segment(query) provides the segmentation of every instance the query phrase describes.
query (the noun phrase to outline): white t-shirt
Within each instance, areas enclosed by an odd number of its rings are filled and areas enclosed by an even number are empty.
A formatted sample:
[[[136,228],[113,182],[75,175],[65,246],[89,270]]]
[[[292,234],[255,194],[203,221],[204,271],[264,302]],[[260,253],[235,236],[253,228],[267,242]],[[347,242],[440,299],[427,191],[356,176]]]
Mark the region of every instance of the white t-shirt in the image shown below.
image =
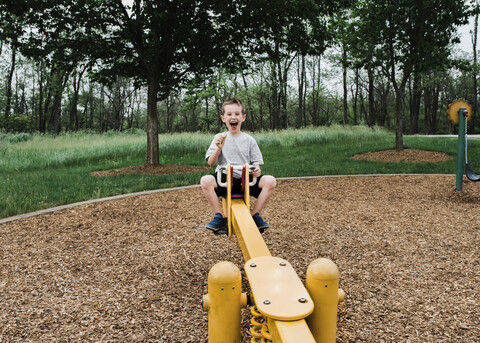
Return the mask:
[[[247,163],[251,165],[256,164],[263,165],[263,157],[256,141],[253,137],[246,133],[242,132],[239,136],[235,137],[228,133],[223,147],[217,161],[216,172],[221,168],[226,168],[228,162],[232,165],[244,165]],[[206,153],[205,158],[207,160],[217,148],[215,141],[217,137],[225,133],[218,133],[212,141]],[[234,178],[241,178],[242,174],[241,170],[234,170]]]

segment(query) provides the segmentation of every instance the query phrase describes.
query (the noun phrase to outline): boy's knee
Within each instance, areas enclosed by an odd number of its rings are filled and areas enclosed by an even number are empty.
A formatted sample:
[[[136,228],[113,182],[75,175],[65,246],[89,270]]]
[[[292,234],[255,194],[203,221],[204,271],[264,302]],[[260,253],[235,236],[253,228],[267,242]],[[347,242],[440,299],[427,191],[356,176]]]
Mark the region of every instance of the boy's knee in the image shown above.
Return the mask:
[[[274,177],[270,175],[264,175],[261,180],[263,184],[261,188],[267,188],[274,189],[276,186],[276,181],[275,177]]]
[[[213,176],[211,175],[205,175],[201,178],[200,183],[201,187],[203,188],[214,187],[215,180]]]
[[[275,177],[271,176],[272,182],[271,180],[272,184],[272,187],[275,188],[277,184],[276,179]]]

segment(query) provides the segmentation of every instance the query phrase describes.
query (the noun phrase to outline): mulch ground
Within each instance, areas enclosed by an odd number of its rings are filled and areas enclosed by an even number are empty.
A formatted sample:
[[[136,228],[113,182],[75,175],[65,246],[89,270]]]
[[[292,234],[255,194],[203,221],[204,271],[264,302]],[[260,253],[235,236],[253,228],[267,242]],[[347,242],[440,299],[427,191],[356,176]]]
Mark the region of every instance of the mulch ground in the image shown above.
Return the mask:
[[[48,214],[17,220],[0,225],[0,342],[60,342],[73,341],[118,342],[122,341],[149,342],[205,342],[207,338],[207,314],[200,306],[202,295],[207,293],[208,269],[221,260],[231,261],[242,269],[244,262],[236,240],[215,236],[203,228],[212,215],[199,187],[190,188],[79,206]],[[455,176],[398,176],[341,177],[289,180],[279,180],[276,191],[263,214],[271,226],[263,236],[272,254],[287,259],[303,280],[309,263],[319,257],[328,257],[337,264],[341,272],[340,285],[346,293],[345,301],[339,305],[337,342],[477,342],[480,335],[480,183],[465,181],[463,193],[454,193]],[[249,341],[248,328],[249,313],[243,310],[243,342]]]
[[[362,154],[353,156],[352,159],[363,160],[373,160],[391,162],[404,162],[427,163],[434,163],[443,162],[452,159],[452,157],[442,152],[429,151],[414,149],[405,149],[400,151],[392,150],[388,150],[373,152],[369,152]]]
[[[159,175],[164,175],[178,173],[201,172],[205,171],[212,170],[212,168],[208,166],[175,165],[162,164],[160,165],[152,165],[144,164],[146,165],[131,166],[122,168],[99,171],[92,172],[91,174],[95,176],[112,176],[120,174],[130,174],[134,173],[138,174]]]

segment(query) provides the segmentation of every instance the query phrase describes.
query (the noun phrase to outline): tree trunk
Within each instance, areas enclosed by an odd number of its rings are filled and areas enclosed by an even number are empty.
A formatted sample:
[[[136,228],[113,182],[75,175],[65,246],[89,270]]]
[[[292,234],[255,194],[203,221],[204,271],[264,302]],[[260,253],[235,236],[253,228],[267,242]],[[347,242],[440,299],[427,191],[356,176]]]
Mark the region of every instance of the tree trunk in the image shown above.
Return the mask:
[[[250,131],[255,131],[259,129],[256,124],[256,117],[252,103],[249,88],[248,83],[245,77],[244,73],[242,73],[242,78],[245,91],[246,100],[248,108],[248,112]]]
[[[418,131],[418,125],[422,92],[421,87],[421,80],[420,76],[416,75],[415,74],[413,84],[413,89],[411,99],[410,125],[410,134],[416,134]]]
[[[280,115],[278,87],[277,67],[277,63],[271,62],[271,81],[272,79],[271,88],[272,91],[271,96],[271,113],[272,125],[272,129],[277,130],[280,128],[279,122],[280,120]]]
[[[86,69],[86,65],[80,72],[81,73],[75,73],[73,82],[74,92],[71,106],[70,113],[69,129],[71,132],[74,128],[76,132],[79,128],[78,110],[77,107],[78,106],[80,86],[82,79],[84,73]]]
[[[40,62],[40,71],[39,90],[38,111],[39,120],[38,124],[38,128],[41,133],[45,133],[45,123],[44,119],[43,102],[43,93],[44,73],[43,62]]]
[[[196,112],[197,104],[197,100],[196,98],[192,101],[194,101],[192,109],[191,118],[191,131],[196,132],[198,129],[198,122]],[[188,130],[188,125],[187,128]]]
[[[89,89],[90,107],[90,113],[88,123],[88,128],[91,128],[89,129],[94,130],[94,119],[95,103],[95,99],[93,95],[93,86],[91,80],[89,83]]]
[[[474,23],[473,36],[472,40],[473,52],[473,76],[472,74],[473,80],[473,110],[470,130],[473,134],[475,127],[475,119],[478,118],[478,114],[474,112],[478,112],[478,92],[477,87],[478,89],[477,82],[478,73],[477,56],[477,49],[478,29],[478,25],[479,15],[480,14],[476,13]]]
[[[432,95],[433,91],[431,86],[427,86],[424,91],[424,118],[425,124],[424,131],[427,135],[432,133],[431,122],[432,124]]]
[[[41,130],[39,130],[43,133],[47,132],[48,128],[48,114],[51,109],[50,102],[51,104],[52,98],[52,94],[54,93],[55,85],[54,87],[55,79],[57,73],[55,65],[52,65],[49,74],[47,78],[47,85],[46,83],[47,92],[43,106],[43,121],[41,124]]]
[[[264,91],[262,90],[259,95],[259,115],[260,129],[263,129],[264,127],[264,100],[265,96],[264,95]]]
[[[343,123],[344,127],[347,123],[348,115],[348,101],[347,97],[348,93],[347,88],[347,53],[345,49],[343,49],[342,56],[342,61],[343,81]]]
[[[378,85],[379,104],[377,112],[376,124],[380,126],[385,127],[387,124],[388,128],[390,128],[389,121],[387,121],[388,109],[388,100],[390,92],[390,82],[389,84],[388,82],[386,86],[382,83]]]
[[[368,124],[369,126],[373,126],[375,125],[375,121],[374,100],[374,75],[373,70],[370,66],[367,70],[368,78]]]
[[[297,73],[298,83],[298,100],[299,102],[298,111],[297,126],[299,127],[306,126],[306,123],[304,119],[304,104],[303,100],[304,98],[305,76],[305,56],[304,55],[300,56],[299,56]]]
[[[61,124],[60,120],[61,112],[61,107],[62,95],[70,74],[66,71],[57,71],[55,78],[54,92],[53,105],[51,111],[49,126],[51,131],[57,136],[61,131]]]
[[[147,107],[147,158],[146,163],[150,165],[159,165],[158,125],[158,111],[157,107],[159,86],[157,81],[153,80],[149,80],[148,86]]]
[[[432,103],[432,117],[431,126],[432,134],[435,134],[437,130],[437,115],[439,104],[440,91],[440,87],[436,85],[434,88]]]
[[[105,116],[106,118],[105,109],[105,86],[103,85],[101,85],[100,94],[100,100],[99,119],[99,129],[102,133],[106,131],[106,123]]]
[[[390,56],[389,67],[390,71],[386,75],[390,80],[394,88],[395,92],[395,112],[396,122],[395,135],[396,139],[395,143],[396,147],[396,151],[401,151],[404,149],[403,142],[403,129],[404,125],[403,110],[403,102],[405,90],[406,83],[410,75],[410,72],[404,69],[403,72],[402,80],[399,84],[396,78],[396,68],[395,51],[394,47],[393,38],[389,36],[388,49],[388,53]],[[393,25],[391,15],[388,20],[390,25]]]
[[[312,108],[311,112],[312,122],[313,126],[318,126],[319,122],[318,117],[319,117],[320,101],[320,95],[321,73],[321,61],[319,56],[318,59],[318,71],[317,68],[317,64],[315,58],[312,61],[312,67],[311,71],[312,77],[312,89],[311,93],[312,99]]]
[[[355,90],[353,102],[353,113],[354,125],[358,125],[358,108],[359,88],[360,88],[359,81],[359,70],[358,66],[355,70]]]
[[[175,101],[173,95],[168,96],[165,101],[166,105],[166,111],[167,123],[166,128],[167,126],[167,132],[171,133],[172,131],[173,133],[173,119],[174,115],[172,110],[175,103]]]
[[[15,70],[16,54],[16,50],[13,46],[12,49],[12,53],[10,70],[8,76],[6,94],[5,120],[5,127],[8,132],[9,129],[9,124],[11,111],[12,91],[12,85],[13,75]]]
[[[279,74],[280,78],[281,94],[280,101],[281,99],[281,104],[282,112],[281,110],[282,118],[281,122],[283,129],[288,129],[289,125],[288,118],[287,101],[288,103],[288,73],[290,69],[291,65],[295,59],[295,56],[289,60],[285,60],[284,63],[283,74],[281,71]],[[281,68],[281,63],[279,63],[279,68]]]
[[[403,82],[400,86],[395,88],[395,103],[396,125],[395,133],[396,141],[396,151],[400,151],[404,150],[403,139],[404,118],[403,115],[403,102],[405,90],[405,85]]]
[[[217,126],[217,132],[223,131],[222,130],[222,124],[223,124],[221,120],[222,111],[221,106],[222,106],[221,101],[217,94],[219,93],[217,92],[216,91],[215,100],[215,105],[217,114],[216,118]]]
[[[207,126],[207,131],[208,133],[210,128],[209,117],[209,100],[208,102],[209,97],[207,94],[204,99],[205,101],[205,119]],[[204,89],[207,89],[207,85],[205,79],[204,82]]]

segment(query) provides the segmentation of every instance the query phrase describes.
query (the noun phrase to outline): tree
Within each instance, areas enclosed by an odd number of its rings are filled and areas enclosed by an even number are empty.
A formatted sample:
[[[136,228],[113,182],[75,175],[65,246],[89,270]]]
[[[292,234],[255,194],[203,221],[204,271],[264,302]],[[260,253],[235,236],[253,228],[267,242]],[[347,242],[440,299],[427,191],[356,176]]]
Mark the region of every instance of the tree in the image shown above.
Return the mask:
[[[7,78],[6,91],[5,121],[5,125],[7,130],[9,129],[9,119],[11,112],[12,90],[12,83],[16,62],[16,57],[18,46],[18,32],[21,31],[22,23],[21,18],[15,15],[10,15],[9,12],[10,5],[4,3],[0,3],[0,40],[3,46],[4,42],[11,46],[11,60],[10,67]]]
[[[191,0],[166,1],[134,0],[131,6],[127,6],[120,0],[81,0],[74,2],[63,0],[47,0],[36,2],[20,0],[5,6],[8,12],[24,19],[27,27],[22,33],[22,53],[37,58],[55,57],[56,68],[70,72],[83,63],[89,63],[89,73],[105,84],[110,84],[119,76],[134,78],[136,86],[146,85],[147,89],[147,164],[158,164],[158,117],[157,102],[168,98],[171,91],[183,85],[197,75],[206,75],[216,68],[224,67],[230,70],[244,69],[246,59],[257,54],[265,54],[273,58],[274,65],[279,66],[279,51],[321,52],[330,34],[328,27],[328,16],[346,0],[333,0],[325,1],[313,0],[279,1],[272,3],[265,0],[252,2],[243,0],[226,1],[210,0],[195,1]],[[285,78],[282,72],[282,89],[285,93]],[[281,120],[286,121],[286,115]]]
[[[73,95],[71,96],[70,113],[68,128],[70,131],[79,129],[79,124],[78,111],[77,107],[79,99],[80,86],[82,79],[82,77],[88,67],[85,64],[80,70],[76,70],[73,74],[73,80],[72,84],[73,88]]]
[[[167,98],[172,89],[186,80],[196,73],[208,73],[212,67],[237,61],[243,39],[243,30],[238,27],[242,23],[236,19],[242,12],[243,3],[239,1],[225,2],[212,0],[196,1],[187,0],[173,1],[134,0],[132,7],[124,5],[121,0],[82,0],[74,2],[63,0],[47,0],[40,2],[32,2],[25,0],[16,2],[6,2],[0,9],[7,17],[22,18],[26,26],[16,34],[21,38],[22,53],[33,58],[44,59],[54,56],[57,69],[72,71],[82,60],[92,62],[89,66],[89,71],[106,84],[112,84],[118,76],[132,77],[137,85],[146,85],[148,89],[147,109],[148,113],[148,134],[147,163],[158,164],[158,121],[157,102]]]
[[[297,127],[307,126],[306,125],[305,110],[306,78],[305,55],[299,55],[297,63],[298,95],[298,106]]]
[[[465,2],[461,0],[428,0],[424,1],[408,0],[397,1],[389,0],[384,2],[370,1],[358,1],[353,13],[352,30],[369,41],[370,49],[356,49],[357,54],[364,57],[371,56],[392,84],[395,92],[396,140],[396,150],[403,150],[403,137],[404,123],[403,106],[406,84],[411,75],[420,75],[433,69],[441,70],[447,67],[449,63],[449,44],[457,41],[455,34],[455,26],[465,23],[468,13]]]
[[[271,91],[271,98],[270,105],[273,117],[273,129],[288,128],[287,106],[288,73],[292,64],[296,58],[296,54],[303,56],[309,55],[320,56],[331,43],[333,38],[333,31],[334,23],[330,20],[335,12],[349,4],[349,0],[309,1],[290,1],[286,0],[273,2],[266,0],[258,0],[252,5],[249,20],[252,25],[255,41],[253,53],[259,55],[261,59],[270,61]]]
[[[76,38],[81,30],[80,24],[71,14],[71,8],[81,9],[82,3],[70,3],[52,0],[38,1],[20,0],[16,1],[4,1],[0,3],[0,13],[2,14],[0,23],[3,33],[0,38],[10,41],[13,49],[38,63],[42,72],[44,68],[50,68],[48,80],[48,91],[44,106],[41,102],[43,98],[43,75],[41,76],[40,91],[40,101],[39,108],[43,107],[42,111],[39,111],[39,128],[43,133],[46,127],[54,133],[59,133],[61,129],[60,119],[62,94],[72,71],[81,63],[83,55],[76,52],[79,47]],[[54,98],[51,103],[49,95]]]
[[[5,125],[8,132],[9,127],[9,123],[11,112],[12,90],[12,85],[13,75],[15,70],[16,60],[16,48],[14,47],[12,48],[11,57],[11,61],[10,68],[7,79],[6,96],[5,118]]]
[[[478,24],[480,8],[480,5],[478,0],[473,4],[474,18],[474,25],[473,32],[470,32],[472,37],[473,59],[472,77],[473,81],[473,105],[474,111],[478,112],[478,91],[477,87],[478,67],[477,53],[478,33]],[[473,113],[474,116],[472,121],[471,128],[472,132],[474,131],[475,123],[475,117],[479,118],[478,117],[478,113]]]
[[[214,0],[193,1],[189,0],[166,2],[135,0],[131,8],[124,5],[120,0],[98,1],[85,2],[86,11],[77,5],[78,12],[85,15],[85,27],[91,27],[87,40],[92,41],[94,34],[99,36],[96,40],[102,41],[102,49],[92,45],[90,52],[92,58],[99,58],[102,62],[98,75],[108,78],[119,74],[132,77],[140,84],[146,84],[148,88],[147,113],[147,164],[158,164],[158,121],[157,102],[166,99],[172,90],[197,75],[208,74],[213,68],[223,67],[234,70],[245,66],[246,48],[251,46],[250,54],[260,54],[265,53],[270,56],[278,57],[279,49],[271,49],[279,44],[286,47],[286,51],[322,51],[330,33],[326,28],[328,21],[326,16],[342,4],[343,0],[317,1],[280,1],[273,3],[265,0],[253,2],[239,0],[226,2]]]
[[[118,75],[134,78],[136,85],[147,85],[147,163],[155,165],[159,163],[158,135],[159,131],[157,103],[168,98],[173,89],[193,78],[197,74],[208,74],[213,67],[229,63],[235,66],[238,61],[243,40],[239,26],[242,22],[237,19],[241,12],[242,3],[238,1],[222,2],[212,0],[202,1],[147,1],[135,0],[131,8],[123,4],[121,0],[101,1],[85,1],[86,9],[79,9],[75,16],[86,20],[82,23],[88,31],[84,36],[90,59],[100,60],[102,64],[97,64],[96,74],[99,80],[107,82]],[[95,41],[102,41],[102,47],[96,46]]]

